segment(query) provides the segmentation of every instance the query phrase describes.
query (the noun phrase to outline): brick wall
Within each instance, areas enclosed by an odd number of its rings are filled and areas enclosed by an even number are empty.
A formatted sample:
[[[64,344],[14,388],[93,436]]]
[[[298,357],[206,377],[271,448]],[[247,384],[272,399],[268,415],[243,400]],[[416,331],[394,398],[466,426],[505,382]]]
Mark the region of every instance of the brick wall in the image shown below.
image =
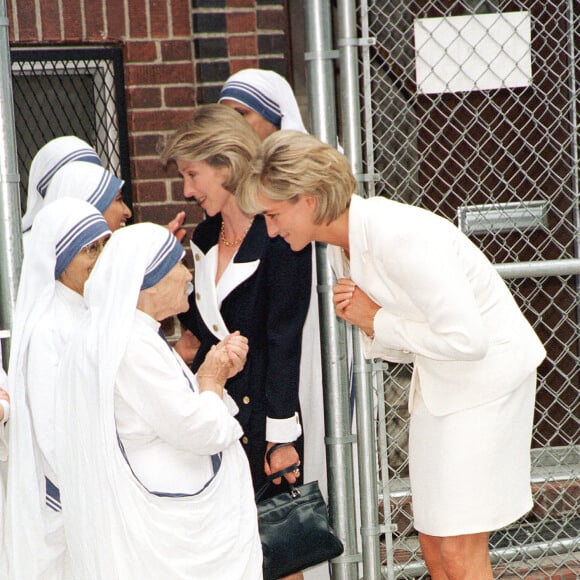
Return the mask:
[[[173,168],[166,169],[161,166],[157,152],[159,140],[186,119],[196,103],[215,102],[222,83],[233,72],[246,67],[271,68],[286,76],[289,69],[287,10],[285,0],[124,0],[62,0],[58,2],[27,0],[7,1],[11,46],[121,45],[123,49],[135,221],[153,221],[164,225],[181,209],[187,210],[187,227],[192,228],[202,217],[197,207],[186,203],[181,194],[181,187]]]

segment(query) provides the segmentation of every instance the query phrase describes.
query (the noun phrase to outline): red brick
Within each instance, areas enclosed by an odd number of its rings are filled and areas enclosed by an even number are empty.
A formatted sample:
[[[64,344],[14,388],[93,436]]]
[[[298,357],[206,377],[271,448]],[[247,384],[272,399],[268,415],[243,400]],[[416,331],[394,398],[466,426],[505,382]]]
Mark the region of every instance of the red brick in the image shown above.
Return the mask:
[[[140,203],[153,202],[165,202],[168,200],[167,189],[165,181],[142,181],[140,180],[133,183],[133,189],[134,199]]]
[[[157,43],[152,41],[139,41],[137,42],[127,42],[125,48],[125,58],[126,62],[141,63],[158,61]]]
[[[146,8],[145,0],[131,0],[128,4],[129,34],[132,39],[147,37],[148,33],[147,27]]]
[[[57,2],[45,2],[40,4],[40,9],[42,29],[42,41],[61,41],[60,18],[59,11]]]
[[[184,200],[183,191],[183,179],[173,179],[170,183],[170,196],[172,200]],[[173,167],[175,167],[175,163],[172,163]],[[193,203],[191,207],[196,207]]]
[[[108,39],[115,40],[125,39],[127,35],[126,25],[125,21],[124,2],[114,1],[114,2],[105,2],[108,34]]]
[[[154,179],[160,179],[165,178],[167,173],[166,170],[158,156],[145,158],[135,158],[131,160],[132,174],[135,180]]]
[[[258,59],[240,59],[238,60],[234,60],[230,62],[230,66],[231,74],[233,74],[243,69],[248,68],[258,68],[259,63]]]
[[[285,30],[286,24],[285,14],[283,10],[276,10],[267,9],[263,10],[259,10],[257,16],[257,27],[261,30]]]
[[[161,88],[141,87],[133,87],[126,90],[127,101],[127,105],[129,109],[142,108],[154,108],[158,109],[162,105],[161,96]]]
[[[101,1],[94,0],[90,2],[84,2],[85,10],[85,26],[87,39],[97,41],[102,41],[106,35],[105,30],[105,26],[103,14],[103,6]]]
[[[168,11],[168,4],[167,0],[149,0],[149,1],[151,36],[154,38],[167,38],[169,34]]]
[[[78,38],[80,39],[82,35],[82,27],[80,3],[76,0],[62,0],[63,32],[64,37],[66,40]]]
[[[227,0],[226,4],[228,8],[229,7],[255,7],[255,0]]]
[[[235,33],[252,32],[256,31],[256,14],[253,12],[247,12],[243,13],[230,13],[226,14],[227,33]]]
[[[16,24],[15,16],[12,11],[10,3],[8,1],[7,6],[7,14],[9,22],[9,42],[12,42],[16,40],[15,37],[15,22]]]
[[[187,87],[165,87],[163,91],[164,95],[164,102],[166,107],[188,107],[192,108],[195,104],[195,94],[193,86]]]
[[[129,111],[128,116],[128,125],[130,133],[131,132],[172,131],[180,124],[189,119],[191,112],[185,109],[183,110],[169,110],[157,111],[151,110]]]
[[[193,58],[193,51],[191,39],[185,40],[170,40],[161,42],[160,46],[161,48],[161,57],[164,62],[181,61],[186,61],[191,62]]]
[[[193,83],[193,64],[190,62],[185,64],[159,65],[129,65],[125,67],[126,79],[127,86],[136,85],[153,85],[168,84]]]
[[[172,0],[171,4],[173,36],[176,37],[191,37],[192,33],[192,23],[190,2],[187,0]]]
[[[176,204],[158,203],[156,204],[139,204],[138,209],[136,213],[139,217],[139,221],[150,221],[165,226],[174,218],[177,212],[182,209]]]
[[[19,32],[19,41],[23,42],[30,41],[34,42],[39,40],[38,35],[35,4],[34,0],[22,0],[18,2],[17,11],[17,17]]]
[[[236,36],[228,38],[228,50],[230,56],[240,56],[257,55],[257,42],[255,36]]]
[[[158,151],[159,151],[161,136],[157,133],[152,134],[144,134],[134,135],[130,140],[130,153],[131,157],[150,156],[158,156]]]

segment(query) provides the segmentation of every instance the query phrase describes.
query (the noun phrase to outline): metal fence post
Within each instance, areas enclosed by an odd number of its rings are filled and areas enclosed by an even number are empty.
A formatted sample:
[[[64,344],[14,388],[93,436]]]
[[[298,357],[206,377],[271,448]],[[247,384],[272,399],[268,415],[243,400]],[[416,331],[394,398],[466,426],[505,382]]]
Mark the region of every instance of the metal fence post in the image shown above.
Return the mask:
[[[335,528],[345,545],[344,553],[332,562],[333,578],[340,580],[355,580],[358,576],[358,562],[360,558],[357,549],[355,522],[353,463],[352,444],[355,438],[351,435],[345,332],[344,324],[337,320],[333,310],[331,291],[333,279],[326,253],[326,245],[317,244],[317,264],[323,373],[329,500],[331,516]],[[315,135],[325,142],[336,145],[336,116],[333,60],[338,53],[332,49],[332,22],[330,14],[330,2],[326,0],[305,1],[305,35],[311,126]]]
[[[22,259],[22,241],[20,221],[19,180],[17,162],[12,89],[7,9],[5,0],[0,0],[0,269],[2,273],[0,277],[0,330],[9,330],[12,326],[12,319]],[[8,365],[10,341],[7,337],[3,344],[4,358],[4,366]]]

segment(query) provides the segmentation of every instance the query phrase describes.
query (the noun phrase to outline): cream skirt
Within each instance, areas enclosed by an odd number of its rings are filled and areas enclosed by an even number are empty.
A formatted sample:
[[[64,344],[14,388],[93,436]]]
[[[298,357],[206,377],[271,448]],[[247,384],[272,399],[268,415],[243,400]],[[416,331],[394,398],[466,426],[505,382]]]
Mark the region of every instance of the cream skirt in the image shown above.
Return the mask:
[[[409,449],[411,487],[415,528],[420,532],[436,536],[449,536],[491,531],[502,527],[516,520],[532,508],[530,477],[530,449],[535,397],[536,374],[534,372],[514,391],[492,402],[438,418],[429,413],[419,392],[415,394],[414,406],[411,416]]]

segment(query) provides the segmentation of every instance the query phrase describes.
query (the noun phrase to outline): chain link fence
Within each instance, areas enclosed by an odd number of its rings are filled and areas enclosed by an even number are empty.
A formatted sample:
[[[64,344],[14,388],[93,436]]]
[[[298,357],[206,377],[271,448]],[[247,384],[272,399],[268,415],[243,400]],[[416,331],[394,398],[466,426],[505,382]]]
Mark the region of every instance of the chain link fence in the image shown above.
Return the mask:
[[[534,428],[532,481],[535,503],[533,511],[518,523],[491,535],[491,548],[496,578],[552,577],[577,578],[580,574],[580,485],[579,408],[580,372],[578,319],[580,314],[578,252],[578,103],[580,59],[576,53],[580,32],[580,5],[576,0],[484,1],[427,0],[422,2],[404,0],[358,1],[357,5],[363,48],[360,65],[361,86],[369,104],[363,111],[365,172],[376,178],[368,183],[369,195],[380,195],[425,207],[456,222],[496,265],[519,265],[520,270],[504,277],[520,306],[545,345],[549,356],[540,367]],[[386,578],[427,577],[414,528],[408,479],[408,416],[406,408],[410,370],[406,365],[389,365],[375,382],[379,404],[377,426],[380,471],[383,569]],[[555,265],[559,274],[533,272],[533,264]]]

